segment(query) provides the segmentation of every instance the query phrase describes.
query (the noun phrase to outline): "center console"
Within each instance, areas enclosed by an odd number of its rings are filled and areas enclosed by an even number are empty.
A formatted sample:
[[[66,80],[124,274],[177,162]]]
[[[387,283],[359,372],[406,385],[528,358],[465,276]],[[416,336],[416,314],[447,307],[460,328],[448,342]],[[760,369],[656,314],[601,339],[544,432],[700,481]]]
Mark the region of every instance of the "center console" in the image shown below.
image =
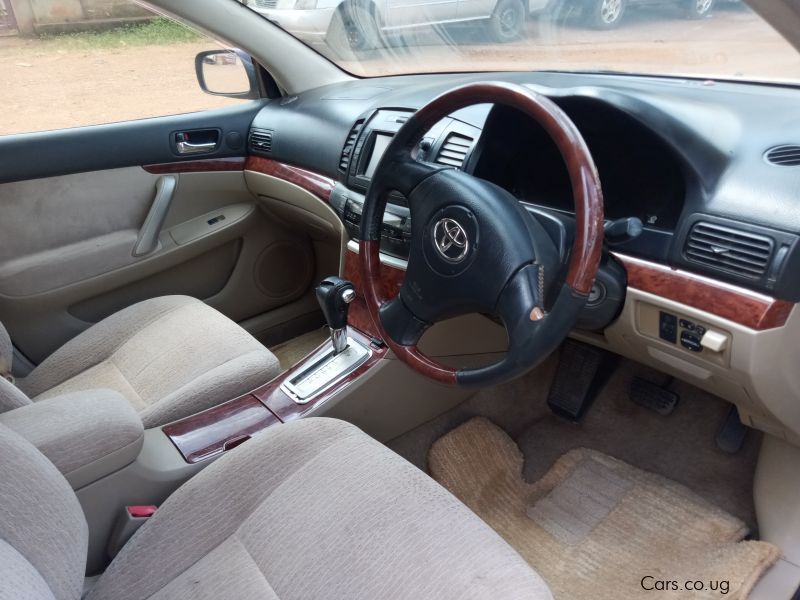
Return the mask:
[[[348,330],[347,326],[350,306],[356,299],[355,286],[349,281],[333,276],[322,281],[315,291],[330,332],[330,339],[287,372],[249,394],[163,427],[163,431],[179,451],[186,462],[192,464],[214,457],[246,441],[253,435],[273,425],[297,418],[320,406],[329,398],[385,354],[386,350],[382,343],[354,329]]]

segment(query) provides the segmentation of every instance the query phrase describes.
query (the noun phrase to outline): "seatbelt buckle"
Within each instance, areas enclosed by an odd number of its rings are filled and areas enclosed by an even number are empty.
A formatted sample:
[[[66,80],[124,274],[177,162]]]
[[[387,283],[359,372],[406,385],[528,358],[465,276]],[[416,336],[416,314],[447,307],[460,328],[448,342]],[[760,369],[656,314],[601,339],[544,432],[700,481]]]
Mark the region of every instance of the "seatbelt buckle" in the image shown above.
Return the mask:
[[[129,505],[131,506],[126,506],[126,510],[130,517],[135,518],[148,518],[152,516],[156,511],[158,507],[154,505]]]
[[[107,548],[108,553],[111,558],[115,557],[132,536],[148,519],[154,515],[158,507],[154,505],[128,505],[119,515],[109,538],[109,542]]]

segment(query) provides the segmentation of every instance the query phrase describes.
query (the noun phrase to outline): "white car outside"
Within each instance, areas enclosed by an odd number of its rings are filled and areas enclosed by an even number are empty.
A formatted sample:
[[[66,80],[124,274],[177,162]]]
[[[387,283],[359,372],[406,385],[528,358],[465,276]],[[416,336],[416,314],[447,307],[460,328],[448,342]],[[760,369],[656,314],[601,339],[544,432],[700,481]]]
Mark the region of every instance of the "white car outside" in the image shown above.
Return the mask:
[[[366,50],[378,45],[382,35],[417,27],[485,20],[490,36],[500,42],[511,41],[523,35],[527,16],[545,10],[551,0],[244,0],[247,5],[307,43],[327,43],[333,46],[342,44],[354,51]]]

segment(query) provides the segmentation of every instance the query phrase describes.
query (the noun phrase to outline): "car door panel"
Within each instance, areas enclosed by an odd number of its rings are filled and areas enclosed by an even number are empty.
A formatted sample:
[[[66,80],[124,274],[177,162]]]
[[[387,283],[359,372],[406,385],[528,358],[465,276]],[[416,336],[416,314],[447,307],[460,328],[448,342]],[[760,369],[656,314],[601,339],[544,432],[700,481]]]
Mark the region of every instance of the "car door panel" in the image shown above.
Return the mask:
[[[245,140],[251,110],[227,109],[194,115],[164,118],[28,136],[0,137],[0,155],[12,159],[0,165],[0,198],[4,235],[0,237],[0,319],[9,330],[17,348],[35,364],[89,325],[135,302],[164,294],[188,294],[202,299],[237,321],[248,320],[307,296],[315,271],[315,256],[308,236],[284,226],[264,213],[246,184],[242,160],[224,160],[244,153],[243,142],[236,152],[226,143],[228,132],[236,132]],[[172,151],[170,141],[175,130],[217,126],[224,134],[218,153],[181,163]],[[153,208],[161,178],[173,178],[174,189],[156,223],[157,242],[143,254],[135,251],[144,231],[153,223]],[[23,167],[15,156],[29,156],[38,152],[50,159]],[[298,316],[284,309],[286,319]],[[124,143],[114,140],[113,129]],[[307,303],[297,310],[310,311]]]
[[[54,177],[0,185],[0,203],[2,207],[4,236],[0,236],[0,294],[11,296],[24,296],[38,293],[115,268],[122,267],[135,261],[132,252],[139,228],[146,217],[158,177],[138,167]]]
[[[458,0],[458,15],[460,19],[474,19],[487,18],[491,16],[494,10],[496,4],[495,0]]]
[[[152,164],[240,156],[244,153],[246,136],[254,116],[263,105],[263,101],[252,101],[224,108],[186,114],[61,130],[4,136],[0,138],[0,183],[32,179],[66,174]],[[211,153],[181,156],[177,151],[172,134],[181,131],[192,131],[219,128],[221,142],[220,147]]]
[[[458,4],[456,0],[387,0],[387,14],[384,20],[388,29],[411,27],[432,23],[446,22],[457,19]]]

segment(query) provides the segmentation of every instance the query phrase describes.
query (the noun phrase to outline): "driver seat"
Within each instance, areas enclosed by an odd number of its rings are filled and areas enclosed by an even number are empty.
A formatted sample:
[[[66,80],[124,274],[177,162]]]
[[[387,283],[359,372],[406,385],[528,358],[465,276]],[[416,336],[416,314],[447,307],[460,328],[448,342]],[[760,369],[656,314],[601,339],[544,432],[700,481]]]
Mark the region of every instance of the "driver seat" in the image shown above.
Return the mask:
[[[541,600],[553,598],[543,580],[492,529],[432,479],[349,423],[330,419],[311,418],[273,427],[230,452],[179,488],[134,535],[85,597],[89,600],[322,599],[477,599]],[[59,471],[27,441],[0,425],[0,594],[0,598],[79,600],[82,595],[87,548],[87,523],[76,497]]]

